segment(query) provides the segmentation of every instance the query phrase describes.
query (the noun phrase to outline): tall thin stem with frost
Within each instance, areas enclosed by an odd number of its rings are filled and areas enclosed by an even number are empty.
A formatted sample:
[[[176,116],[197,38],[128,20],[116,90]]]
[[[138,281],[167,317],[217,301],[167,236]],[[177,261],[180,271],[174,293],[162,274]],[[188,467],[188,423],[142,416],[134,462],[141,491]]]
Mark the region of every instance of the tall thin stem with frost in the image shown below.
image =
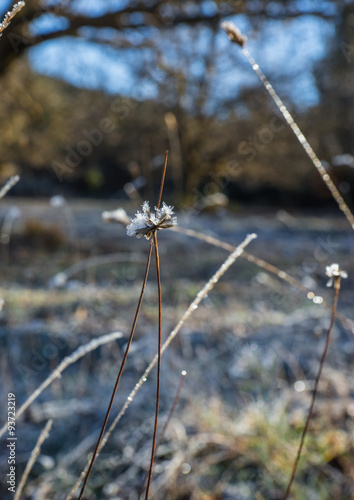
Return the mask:
[[[291,474],[283,500],[287,500],[293,483],[300,458],[312,415],[315,401],[317,395],[319,382],[328,350],[332,330],[336,313],[338,299],[340,287],[341,278],[347,278],[347,272],[340,270],[338,264],[332,264],[331,266],[327,266],[326,273],[330,280],[328,286],[334,285],[335,290],[334,295],[330,325],[327,334],[324,349],[321,358],[320,363],[313,390],[311,402],[306,421],[302,434],[296,458],[294,462]]]
[[[153,246],[155,249],[159,299],[158,350],[158,358],[159,360],[158,367],[156,407],[155,425],[149,479],[146,497],[147,500],[151,478],[155,451],[159,405],[160,383],[161,334],[161,291],[160,274],[159,257],[156,232],[159,230],[171,227],[177,224],[177,219],[173,216],[173,207],[169,207],[165,203],[160,207],[167,165],[168,152],[166,151],[163,171],[157,206],[155,208],[155,212],[150,211],[150,207],[148,202],[143,202],[142,211],[138,211],[135,217],[127,227],[127,234],[130,236],[136,236],[139,238],[143,236],[150,241],[150,245],[143,284],[130,335],[123,359],[120,368],[101,430],[95,449],[89,464],[79,496],[79,500],[82,499],[95,460],[99,452],[100,446],[108,421],[129,351],[133,338],[140,310],[147,281]]]
[[[116,381],[113,390],[107,411],[105,417],[96,446],[94,451],[86,474],[84,480],[79,496],[79,500],[81,500],[83,496],[89,477],[93,467],[94,462],[97,456],[99,451],[99,447],[105,431],[109,417],[113,404],[118,388],[119,384],[127,358],[134,334],[140,310],[146,285],[150,264],[153,243],[151,241],[150,245],[144,277],[141,291],[130,335]]]
[[[25,6],[25,2],[21,0],[15,4],[13,6],[11,11],[7,12],[3,20],[0,24],[0,37],[2,36],[2,32],[10,25],[11,21],[20,10]]]
[[[197,309],[202,300],[206,297],[224,274],[231,266],[235,262],[237,258],[241,256],[244,250],[251,241],[256,238],[256,234],[249,234],[242,243],[235,248],[216,272],[199,292],[182,316],[182,317],[175,327],[170,333],[167,339],[162,346],[161,351],[161,356],[176,336],[186,321]],[[157,353],[127,398],[121,410],[112,423],[101,442],[99,450],[100,452],[108,441],[112,433],[134,399],[135,396],[146,381],[152,370],[158,362],[158,355]],[[71,500],[87,471],[89,462],[85,467],[77,482],[73,487],[66,499]]]
[[[162,315],[161,289],[160,270],[159,255],[157,237],[155,232],[153,237],[154,239],[154,243],[156,262],[157,277],[158,291],[158,345],[157,380],[156,403],[154,430],[150,463],[148,478],[145,497],[146,500],[148,499],[152,476],[155,455],[156,447],[156,443],[158,420],[159,410],[160,392],[161,370],[161,337]]]
[[[232,42],[238,44],[242,49],[244,55],[280,111],[308,156],[318,171],[321,177],[330,191],[340,210],[343,212],[351,226],[354,230],[354,216],[320,160],[309,143],[283,102],[263,72],[258,64],[253,58],[245,45],[248,37],[243,36],[237,27],[230,22],[226,21],[220,24]]]
[[[18,175],[14,175],[16,176],[11,177],[0,190],[0,199],[4,197],[11,188],[19,181],[20,177]]]

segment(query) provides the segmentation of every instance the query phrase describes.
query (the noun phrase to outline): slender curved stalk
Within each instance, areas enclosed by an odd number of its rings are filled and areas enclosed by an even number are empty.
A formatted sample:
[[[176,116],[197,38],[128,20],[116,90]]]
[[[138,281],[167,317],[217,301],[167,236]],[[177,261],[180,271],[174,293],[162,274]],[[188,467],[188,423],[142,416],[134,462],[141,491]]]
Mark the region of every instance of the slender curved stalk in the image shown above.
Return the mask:
[[[0,39],[3,31],[10,25],[11,21],[20,10],[25,6],[25,2],[22,0],[14,4],[11,11],[7,12],[3,20],[0,24]]]
[[[0,190],[0,199],[4,197],[11,188],[19,181],[20,177],[18,175],[14,175],[16,176],[11,177]]]
[[[245,248],[251,241],[257,237],[256,234],[249,234],[241,244],[237,247],[233,251],[200,291],[185,312],[180,320],[175,327],[170,333],[167,339],[162,346],[161,351],[161,356],[181,329],[185,322],[195,311],[201,302],[205,297],[213,288],[219,280],[243,252]],[[158,360],[157,353],[127,398],[121,410],[112,423],[101,442],[100,452],[106,444],[112,433],[130,405],[137,393],[146,381],[150,373],[155,366]],[[71,490],[66,500],[71,500],[87,471],[89,464],[88,462],[82,472],[80,477]]]
[[[287,500],[290,493],[291,487],[294,481],[296,472],[301,455],[305,439],[313,411],[315,401],[318,389],[319,382],[326,357],[330,341],[331,334],[336,314],[337,305],[340,287],[341,276],[335,277],[334,287],[335,291],[332,309],[331,322],[327,334],[325,345],[320,362],[318,372],[316,378],[309,410],[304,428],[302,434],[300,443],[295,461],[293,465],[291,476],[284,496],[284,500]]]
[[[326,185],[336,203],[347,219],[353,230],[354,228],[354,216],[325,168],[292,116],[279,96],[263,72],[258,64],[251,55],[245,45],[247,38],[243,36],[241,32],[231,22],[227,22],[220,25],[226,32],[232,42],[240,46],[245,57],[271,97],[298,140],[304,150],[319,173],[323,181]]]
[[[14,500],[19,500],[28,477],[31,471],[36,460],[40,453],[41,447],[44,442],[48,437],[53,423],[53,419],[49,419],[47,423],[44,428],[40,434],[35,446],[33,450],[27,463],[14,497]]]
[[[26,410],[39,396],[53,381],[61,377],[61,373],[69,366],[87,354],[101,346],[122,337],[122,332],[114,332],[92,340],[88,343],[79,347],[70,355],[64,358],[63,360],[39,387],[32,393],[16,412],[16,419],[19,420],[19,418]],[[3,436],[7,429],[7,422],[0,430],[0,437]]]
[[[165,179],[166,172],[167,166],[168,155],[169,153],[167,149],[165,153],[165,158],[163,170],[160,187],[159,195],[158,199],[157,208],[159,208],[161,203],[162,196]]]
[[[140,310],[145,289],[151,260],[152,248],[154,245],[155,249],[158,282],[159,304],[159,327],[158,364],[158,371],[157,392],[156,407],[155,426],[151,462],[150,481],[151,477],[155,450],[157,426],[158,419],[160,384],[160,369],[161,347],[161,288],[160,277],[159,256],[157,243],[156,230],[150,244],[145,274],[141,292],[130,335],[126,349],[117,378],[106,414],[97,443],[84,479],[78,500],[82,499],[94,462],[99,452],[101,442],[105,431],[116,394],[126,361],[135,330]],[[158,209],[160,206],[163,190],[168,158],[168,151],[166,151],[157,206]],[[147,494],[146,498],[148,498],[148,489]]]
[[[248,252],[244,251],[240,257],[243,258],[274,275],[306,294],[309,300],[313,299],[318,294],[306,287],[292,276],[270,263]],[[232,251],[236,248],[228,243],[219,239],[191,229],[184,228],[180,226],[175,226],[169,229],[199,239],[217,247],[222,248],[227,251]],[[344,315],[337,311],[336,318],[341,322],[343,326],[347,328],[354,334],[354,323]],[[331,311],[332,309],[332,305],[323,299],[323,301],[317,304]]]
[[[115,384],[113,390],[108,408],[106,414],[96,446],[93,454],[86,474],[84,480],[79,496],[79,500],[81,500],[83,496],[94,462],[98,454],[100,445],[109,417],[113,404],[118,388],[119,384],[122,374],[128,355],[129,351],[133,338],[140,310],[145,289],[150,265],[153,242],[151,242],[149,250],[145,273],[140,296],[135,315],[133,322],[131,331],[129,339],[126,348],[125,352]]]
[[[158,349],[157,353],[158,357],[157,368],[157,378],[156,401],[155,418],[153,438],[150,466],[147,483],[145,499],[148,500],[152,476],[155,455],[156,447],[156,442],[158,421],[159,411],[160,391],[161,371],[161,343],[162,309],[161,287],[160,272],[160,266],[157,236],[155,231],[153,238],[154,246],[155,250],[156,266],[157,273],[158,295]]]
[[[173,403],[170,410],[167,418],[165,422],[159,438],[156,444],[155,451],[158,449],[164,437],[169,424],[175,411],[178,402],[180,398],[181,392],[187,373],[186,371],[182,371],[179,383]],[[144,481],[142,484],[140,492],[138,496],[140,498],[148,479],[148,475],[147,474]]]
[[[176,408],[178,401],[179,401],[182,389],[187,373],[184,369],[181,373],[181,375],[179,383],[174,400],[167,418],[165,423],[161,432],[161,434],[157,443],[156,448],[157,449],[161,443],[165,435],[167,429],[169,425]]]

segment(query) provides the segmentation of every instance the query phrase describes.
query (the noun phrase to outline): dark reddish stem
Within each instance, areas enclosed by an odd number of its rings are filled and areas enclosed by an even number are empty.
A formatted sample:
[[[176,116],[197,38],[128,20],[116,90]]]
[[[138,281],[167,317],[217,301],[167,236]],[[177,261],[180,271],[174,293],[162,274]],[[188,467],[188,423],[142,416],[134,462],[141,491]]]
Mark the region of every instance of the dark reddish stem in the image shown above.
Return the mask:
[[[156,443],[158,420],[159,410],[160,390],[161,368],[161,337],[162,315],[161,283],[160,278],[160,267],[158,245],[156,232],[154,232],[153,238],[153,242],[155,250],[156,264],[157,275],[158,293],[158,351],[157,374],[156,406],[155,413],[155,419],[153,439],[151,457],[145,497],[145,500],[148,500],[152,476],[156,447]],[[163,182],[161,185],[163,186]]]
[[[172,405],[168,416],[161,432],[161,434],[157,443],[156,448],[157,449],[161,443],[163,439],[169,424],[175,411],[178,402],[180,398],[181,392],[185,379],[185,377],[187,373],[186,371],[182,371],[179,383],[174,400]]]
[[[174,413],[178,402],[180,398],[181,392],[187,372],[186,371],[182,371],[179,383],[174,400],[167,418],[160,435],[159,440],[158,440],[156,445],[155,450],[157,450],[163,439],[166,431]],[[148,477],[148,475],[147,475],[142,485],[140,494],[139,495],[139,499],[141,494],[145,487]]]
[[[144,278],[140,296],[135,315],[129,339],[127,344],[122,362],[120,368],[113,391],[111,397],[109,405],[106,414],[99,437],[87,472],[78,499],[81,500],[83,496],[89,477],[91,473],[94,462],[98,454],[99,447],[104,434],[104,433],[109,417],[113,404],[117,391],[122,374],[133,338],[140,310],[145,289],[150,265],[151,259],[152,250],[153,244],[153,240],[150,245]]]
[[[336,313],[338,299],[340,287],[340,283],[341,277],[340,276],[333,278],[335,279],[334,284],[335,292],[333,302],[331,320],[329,328],[327,334],[325,346],[322,355],[315,383],[310,406],[305,425],[302,434],[300,443],[295,461],[293,467],[290,479],[284,496],[284,500],[287,500],[290,493],[291,488],[294,481],[296,472],[301,455],[305,439],[308,429],[310,421],[312,416],[314,405],[317,394],[319,382],[326,357],[330,341],[331,334],[333,326]]]
[[[161,203],[162,196],[165,179],[165,177],[167,166],[168,154],[168,150],[166,150],[165,154],[165,158],[162,176],[161,181],[159,196],[157,206],[157,208],[159,208]]]

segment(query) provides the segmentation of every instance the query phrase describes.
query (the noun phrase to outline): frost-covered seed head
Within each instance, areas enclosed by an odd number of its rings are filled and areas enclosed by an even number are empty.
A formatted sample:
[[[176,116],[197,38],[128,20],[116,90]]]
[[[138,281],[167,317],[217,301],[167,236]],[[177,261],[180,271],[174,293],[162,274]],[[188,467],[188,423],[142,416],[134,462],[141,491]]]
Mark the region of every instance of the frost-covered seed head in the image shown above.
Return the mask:
[[[9,25],[14,16],[25,6],[25,2],[22,0],[13,5],[13,6],[11,11],[7,12],[3,20],[0,24],[0,38],[2,33]]]
[[[146,200],[142,206],[142,211],[138,211],[132,221],[127,227],[127,234],[130,236],[136,236],[139,238],[143,236],[149,240],[155,231],[166,228],[169,228],[177,225],[177,218],[173,216],[173,207],[167,206],[164,201],[161,208],[155,208],[155,212],[151,213],[149,204]]]
[[[334,279],[339,277],[344,279],[348,277],[347,273],[343,270],[340,269],[339,264],[335,263],[334,263],[329,266],[326,266],[326,275],[330,278],[328,282],[327,283],[327,287],[329,287],[333,285]]]

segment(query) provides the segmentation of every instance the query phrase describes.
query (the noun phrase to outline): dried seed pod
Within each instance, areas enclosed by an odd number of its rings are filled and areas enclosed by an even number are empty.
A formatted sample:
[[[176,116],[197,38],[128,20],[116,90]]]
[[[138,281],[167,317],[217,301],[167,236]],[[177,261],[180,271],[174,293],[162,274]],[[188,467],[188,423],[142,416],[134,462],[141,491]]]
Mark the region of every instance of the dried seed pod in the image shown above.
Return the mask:
[[[233,43],[236,43],[242,47],[243,47],[247,40],[246,36],[242,35],[241,31],[231,22],[229,21],[225,21],[221,23],[221,28],[225,31],[229,38]]]

